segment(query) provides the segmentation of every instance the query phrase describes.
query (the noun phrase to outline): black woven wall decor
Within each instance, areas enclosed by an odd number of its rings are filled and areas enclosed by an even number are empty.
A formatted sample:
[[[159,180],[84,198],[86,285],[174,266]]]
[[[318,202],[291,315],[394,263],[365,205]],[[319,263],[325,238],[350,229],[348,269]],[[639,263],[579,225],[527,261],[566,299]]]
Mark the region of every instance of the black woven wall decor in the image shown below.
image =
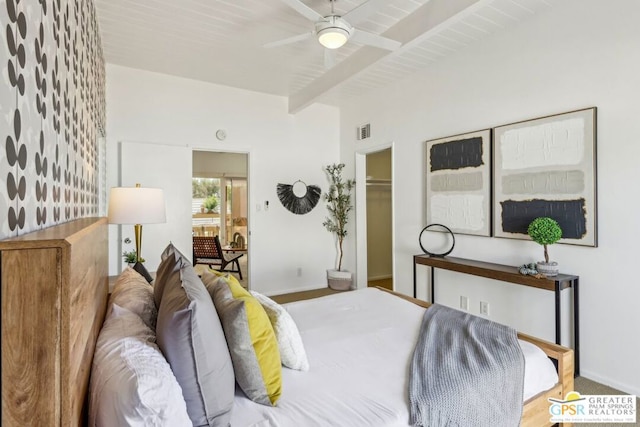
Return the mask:
[[[295,214],[301,215],[310,212],[317,204],[321,195],[321,190],[318,186],[312,185],[307,185],[301,181],[297,181],[292,184],[285,184],[279,183],[277,186],[277,194],[280,201],[286,209]],[[305,194],[301,196],[297,196],[294,192],[294,185],[299,182],[305,186],[306,190]]]

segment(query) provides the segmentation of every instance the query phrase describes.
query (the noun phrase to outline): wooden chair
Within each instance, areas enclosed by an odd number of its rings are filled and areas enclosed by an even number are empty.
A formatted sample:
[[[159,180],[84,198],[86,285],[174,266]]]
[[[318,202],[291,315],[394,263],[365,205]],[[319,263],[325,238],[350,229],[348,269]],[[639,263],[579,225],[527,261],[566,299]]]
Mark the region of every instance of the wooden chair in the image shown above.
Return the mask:
[[[220,243],[218,235],[212,237],[206,236],[193,236],[193,265],[202,264],[207,265],[219,271],[238,273],[240,280],[243,279],[239,262],[239,258],[243,256],[243,253],[228,254],[223,251]],[[232,269],[226,269],[229,264]],[[215,268],[214,266],[220,267]]]

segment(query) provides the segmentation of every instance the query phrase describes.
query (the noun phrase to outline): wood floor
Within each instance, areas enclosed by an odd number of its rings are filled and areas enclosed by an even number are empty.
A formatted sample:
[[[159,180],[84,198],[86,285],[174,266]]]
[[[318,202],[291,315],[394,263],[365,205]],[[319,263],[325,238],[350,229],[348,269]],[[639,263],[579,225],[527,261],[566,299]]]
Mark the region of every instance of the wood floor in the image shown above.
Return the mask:
[[[393,290],[393,279],[391,278],[384,278],[386,279],[372,280],[368,281],[368,287],[381,287],[389,290]]]
[[[271,297],[273,300],[280,304],[297,301],[320,297],[336,293],[345,292],[349,291],[338,291],[327,287],[327,288],[316,289],[314,290],[297,292],[272,296]],[[367,286],[372,287],[379,286],[393,291],[393,282],[392,278],[378,280],[369,281]]]
[[[338,291],[327,287],[327,288],[316,289],[314,290],[297,292],[273,296],[269,297],[276,302],[280,304],[297,301],[320,297],[336,293],[345,292],[349,291]]]

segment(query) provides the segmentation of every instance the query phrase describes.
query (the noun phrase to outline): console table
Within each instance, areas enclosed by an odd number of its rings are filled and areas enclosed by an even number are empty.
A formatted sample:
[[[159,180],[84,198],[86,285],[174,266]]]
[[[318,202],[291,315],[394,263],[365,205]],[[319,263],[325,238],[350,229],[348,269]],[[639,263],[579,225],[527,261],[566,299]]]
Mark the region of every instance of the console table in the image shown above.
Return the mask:
[[[417,290],[416,273],[416,265],[423,265],[431,267],[431,303],[435,302],[435,269],[441,269],[522,285],[555,292],[555,342],[561,345],[561,291],[567,288],[573,288],[573,315],[575,375],[579,376],[579,276],[562,274],[553,277],[539,278],[520,274],[516,267],[467,259],[451,257],[435,257],[423,254],[414,256],[413,275],[413,296],[416,297]]]

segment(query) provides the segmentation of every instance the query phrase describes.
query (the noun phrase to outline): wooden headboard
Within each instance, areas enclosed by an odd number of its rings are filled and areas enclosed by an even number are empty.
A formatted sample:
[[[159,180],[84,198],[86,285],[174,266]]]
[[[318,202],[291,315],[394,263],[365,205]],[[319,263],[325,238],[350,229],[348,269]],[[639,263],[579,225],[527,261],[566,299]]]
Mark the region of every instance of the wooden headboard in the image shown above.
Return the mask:
[[[39,425],[44,426],[78,426],[86,424],[86,397],[95,344],[105,316],[108,291],[108,243],[106,218],[84,218],[0,242],[0,277],[2,294],[2,423],[11,426]]]

